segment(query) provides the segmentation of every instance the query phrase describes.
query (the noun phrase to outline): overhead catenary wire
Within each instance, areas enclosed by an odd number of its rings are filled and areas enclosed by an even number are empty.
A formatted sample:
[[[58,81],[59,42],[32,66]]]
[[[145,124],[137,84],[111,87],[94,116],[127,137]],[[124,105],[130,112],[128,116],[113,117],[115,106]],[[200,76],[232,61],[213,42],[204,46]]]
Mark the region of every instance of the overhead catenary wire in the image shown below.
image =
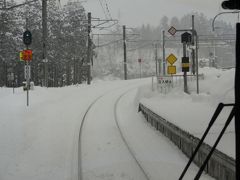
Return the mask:
[[[128,39],[127,42],[130,43],[134,43],[143,42],[144,44],[135,48],[129,49],[127,50],[128,52],[135,51],[139,49],[143,49],[144,48],[152,45],[154,43],[162,41],[160,40],[152,40],[142,39],[138,40],[132,39]],[[103,44],[96,46],[99,47],[103,47],[111,45],[115,43],[118,43],[122,41],[122,39],[117,39],[119,40],[116,40]],[[105,35],[109,36],[122,35],[120,34],[99,34],[100,35]],[[180,40],[174,39],[168,39],[167,41],[171,41],[175,42]],[[212,39],[210,39],[206,38],[202,39],[202,41],[214,40]],[[232,38],[225,38],[224,40],[232,40]],[[223,40],[222,38],[215,38],[217,39],[213,39],[216,40]],[[207,35],[199,35],[203,37],[209,36]],[[234,34],[229,34],[230,36],[234,36]],[[97,34],[95,34],[95,35],[99,35]],[[201,45],[204,46],[204,44]],[[223,44],[218,44],[221,45]],[[207,45],[206,47],[208,47]]]
[[[112,19],[112,18],[109,8],[107,1],[108,0],[105,0],[106,9],[108,13],[110,19]]]
[[[136,48],[131,49],[127,50],[128,52],[135,51],[139,49],[146,48],[144,47],[150,46],[154,43],[147,43],[143,45]]]
[[[120,39],[118,40],[112,41],[105,44],[102,44],[95,47],[103,47],[108,46],[113,44],[118,43],[124,40]]]
[[[101,30],[110,28],[117,24],[118,24],[118,20],[116,19],[107,19],[93,18],[92,22],[99,22],[95,24],[97,25],[92,25],[92,29],[93,28]],[[106,25],[107,23],[111,23],[110,25]],[[106,26],[103,26],[104,25]]]
[[[100,0],[98,0],[100,4],[106,19],[108,19],[107,14],[103,5],[102,1]]]

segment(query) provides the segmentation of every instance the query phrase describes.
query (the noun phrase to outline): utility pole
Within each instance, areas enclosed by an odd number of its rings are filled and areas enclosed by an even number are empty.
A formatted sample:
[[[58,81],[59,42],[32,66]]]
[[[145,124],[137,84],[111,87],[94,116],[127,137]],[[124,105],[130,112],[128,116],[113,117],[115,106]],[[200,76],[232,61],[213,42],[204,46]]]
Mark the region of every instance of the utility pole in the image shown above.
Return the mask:
[[[124,24],[123,29],[123,43],[124,57],[124,80],[127,80],[127,61],[126,46],[126,27]]]
[[[187,78],[187,71],[184,71],[183,77],[184,79],[184,92],[187,93],[188,93]],[[187,56],[186,51],[187,43],[185,42],[183,42],[183,58],[187,57],[186,54]]]
[[[156,77],[158,77],[158,50],[157,52],[158,45],[159,44],[155,43],[155,57],[156,71]],[[160,72],[160,69],[159,70]]]
[[[183,50],[182,65],[182,71],[184,72],[183,76],[184,80],[184,92],[186,93],[190,93],[188,92],[187,79],[187,72],[189,72],[189,57],[187,57],[187,45],[190,45],[192,41],[192,39],[191,41],[192,35],[190,33],[186,32],[181,35],[181,41],[183,44]]]
[[[195,50],[196,49],[192,48],[192,55],[191,53],[192,57],[192,74],[195,75],[196,71],[196,67],[195,54]],[[193,46],[195,42],[194,41],[194,34],[195,28],[194,23],[195,25],[194,19],[194,15],[192,15],[192,44]]]
[[[162,59],[160,57],[158,60],[159,67],[158,65],[159,73],[158,71],[159,75],[158,73],[159,77],[162,73]]]
[[[195,76],[196,73],[196,82],[197,90],[197,94],[199,94],[199,72],[198,57],[198,51],[199,47],[198,46],[199,42],[199,38],[196,30],[195,29],[194,23],[195,25],[194,19],[194,15],[192,15],[192,45],[194,45],[194,41],[196,41],[195,46],[195,50],[193,47],[192,52],[192,60],[193,64],[192,67],[192,71]],[[194,39],[195,38],[197,39]]]
[[[90,35],[91,31],[91,14],[89,11],[88,16],[88,42],[87,57],[87,58],[88,74],[87,72],[88,76],[87,74],[88,77],[87,80],[87,84],[90,84],[91,82],[91,58],[92,44]]]
[[[166,70],[166,65],[165,52],[165,32],[163,29],[162,33],[163,37],[163,60],[162,58],[163,66],[163,72],[162,70],[163,75],[166,75],[166,71],[165,68]]]
[[[29,63],[29,61],[25,61],[25,65],[26,69],[25,74],[26,72],[26,78],[27,92],[27,106],[29,106],[29,95],[30,81],[30,76],[31,72],[29,71],[31,71]],[[29,13],[28,8],[27,6],[26,15],[26,30],[28,30],[28,21]],[[26,44],[26,48],[28,51],[29,47],[28,46],[30,45]]]
[[[157,59],[158,63],[158,75],[159,77],[162,73],[162,63],[161,65],[162,61],[161,58],[159,58]],[[161,42],[159,40],[159,44],[158,48],[162,47],[161,46]]]
[[[197,94],[199,94],[199,68],[198,57],[198,53],[199,45],[198,47],[199,42],[199,38],[195,29],[194,34],[195,32],[196,42],[196,82],[197,90]]]
[[[42,0],[42,20],[43,36],[42,38],[43,42],[43,54],[42,58],[44,63],[44,86],[47,87],[48,87],[48,68],[47,51],[47,0]]]
[[[7,64],[6,60],[3,60],[4,72],[5,75],[4,80],[4,84],[7,88],[8,81],[7,76]],[[5,30],[5,23],[3,23],[2,27],[3,25],[3,37],[5,37],[5,33],[6,35]],[[3,3],[3,9],[6,9],[6,0],[4,0]],[[6,14],[4,12],[2,15],[3,20],[5,21]],[[0,45],[3,45],[3,42],[1,41],[2,44]]]

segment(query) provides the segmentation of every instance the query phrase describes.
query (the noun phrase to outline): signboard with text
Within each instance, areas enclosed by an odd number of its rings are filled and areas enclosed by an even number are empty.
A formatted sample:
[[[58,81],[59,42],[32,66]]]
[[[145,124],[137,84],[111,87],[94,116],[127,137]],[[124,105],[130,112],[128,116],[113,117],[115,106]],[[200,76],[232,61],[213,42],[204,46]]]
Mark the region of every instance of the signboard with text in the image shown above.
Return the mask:
[[[163,88],[167,87],[172,86],[173,82],[173,77],[171,76],[161,76],[159,77],[158,78],[158,83],[159,87],[165,87]]]

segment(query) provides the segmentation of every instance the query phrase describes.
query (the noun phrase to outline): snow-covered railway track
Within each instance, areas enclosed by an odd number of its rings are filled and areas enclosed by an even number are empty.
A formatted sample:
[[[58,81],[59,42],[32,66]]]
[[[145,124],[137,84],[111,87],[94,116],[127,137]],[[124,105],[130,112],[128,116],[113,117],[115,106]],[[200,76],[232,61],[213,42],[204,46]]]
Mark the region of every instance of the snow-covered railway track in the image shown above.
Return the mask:
[[[83,180],[83,178],[82,173],[83,175],[82,168],[82,145],[81,147],[82,142],[82,138],[83,126],[87,116],[90,110],[96,102],[106,94],[108,93],[106,93],[96,98],[88,107],[85,113],[81,122],[79,134],[78,143],[78,180]]]
[[[140,168],[144,175],[147,180],[151,180],[150,179],[147,173],[143,167],[140,162],[137,158],[134,152],[131,148],[126,139],[122,131],[118,121],[117,111],[117,107],[119,103],[119,102],[123,96],[127,94],[128,92],[132,90],[131,88],[130,90],[129,90],[125,92],[120,96],[119,97],[115,103],[114,107],[114,111],[115,121],[121,136],[121,137],[129,152],[135,161],[139,168]],[[135,89],[134,87],[133,89]]]
[[[138,87],[139,86],[139,82],[138,85],[130,86],[132,88],[120,88],[123,89],[120,94],[114,95],[114,103],[112,107],[113,118],[119,132],[115,133],[119,135],[120,133],[120,138],[117,138],[122,140],[121,144],[124,143],[126,149],[131,157],[132,161],[135,165],[136,163],[136,167],[141,174],[142,179],[150,180],[148,179],[150,179],[147,174],[146,172],[137,158],[135,154],[129,145],[127,141],[122,132],[118,122],[117,110],[118,104],[122,97],[132,90]],[[85,125],[86,124],[91,113],[90,113],[92,109],[96,106],[98,102],[104,100],[104,98],[109,99],[109,94],[114,94],[114,92],[118,89],[114,89],[109,91],[98,97],[89,105],[83,117],[81,124],[79,133],[78,148],[78,180],[82,180],[84,179],[83,174],[83,164],[82,166],[83,160],[85,164],[85,162],[83,159],[84,154],[83,151],[83,133]],[[118,92],[120,89],[119,87]]]

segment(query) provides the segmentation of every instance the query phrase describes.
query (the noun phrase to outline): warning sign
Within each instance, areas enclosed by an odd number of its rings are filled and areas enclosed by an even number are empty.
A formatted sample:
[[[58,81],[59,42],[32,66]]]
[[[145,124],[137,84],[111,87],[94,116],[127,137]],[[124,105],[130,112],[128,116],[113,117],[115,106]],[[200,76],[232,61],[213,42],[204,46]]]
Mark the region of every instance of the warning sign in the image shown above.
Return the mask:
[[[171,27],[168,31],[173,37],[177,31],[172,25]]]
[[[175,55],[174,54],[170,54],[167,58],[167,60],[172,66],[177,60],[177,59]]]
[[[168,74],[176,74],[176,66],[168,66],[167,70]]]

